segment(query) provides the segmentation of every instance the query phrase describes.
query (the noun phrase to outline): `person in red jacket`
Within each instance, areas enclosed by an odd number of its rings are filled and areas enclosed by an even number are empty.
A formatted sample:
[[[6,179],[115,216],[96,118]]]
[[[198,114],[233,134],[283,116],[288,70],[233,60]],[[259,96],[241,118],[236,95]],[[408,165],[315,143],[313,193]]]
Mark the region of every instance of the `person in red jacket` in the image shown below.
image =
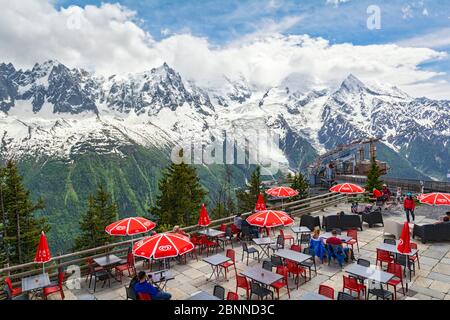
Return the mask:
[[[411,193],[409,192],[404,200],[404,208],[407,218],[408,224],[410,221],[410,213],[412,217],[413,222],[415,219],[414,211],[415,209],[415,202],[413,198]]]

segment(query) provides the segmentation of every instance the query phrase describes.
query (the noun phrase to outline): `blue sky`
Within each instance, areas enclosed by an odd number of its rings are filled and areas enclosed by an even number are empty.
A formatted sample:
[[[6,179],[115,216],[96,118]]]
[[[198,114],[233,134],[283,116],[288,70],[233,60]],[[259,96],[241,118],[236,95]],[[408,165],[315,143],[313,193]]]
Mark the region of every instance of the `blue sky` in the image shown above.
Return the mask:
[[[312,88],[337,86],[350,72],[365,81],[372,80],[398,86],[411,95],[450,99],[450,2],[443,0],[238,0],[133,0],[109,1],[83,0],[24,0],[18,1],[0,0],[0,42],[9,46],[0,46],[0,58],[25,69],[37,62],[55,58],[71,67],[79,67],[107,76],[114,74],[145,71],[167,62],[186,78],[196,81],[201,85],[222,85],[224,76],[236,79],[244,78],[252,84],[265,87],[281,85],[287,79],[293,84]],[[367,28],[368,8],[374,5],[380,10],[380,29]]]
[[[424,0],[420,1],[402,0],[367,1],[363,0],[303,0],[221,0],[123,0],[119,3],[137,12],[137,18],[142,19],[141,25],[157,39],[163,38],[168,35],[161,34],[161,30],[169,30],[175,33],[188,31],[197,36],[207,37],[212,43],[223,44],[243,35],[254,32],[268,21],[281,22],[284,18],[296,16],[302,17],[300,21],[282,32],[286,34],[306,34],[323,37],[333,43],[350,42],[354,44],[374,44],[394,42],[420,35],[424,35],[446,27],[450,27],[450,4],[443,0]],[[365,26],[368,15],[366,11],[369,5],[378,5],[381,10],[381,30],[370,30]],[[58,0],[54,6],[62,6],[75,5],[84,6],[90,4],[98,5],[105,1],[73,0]]]

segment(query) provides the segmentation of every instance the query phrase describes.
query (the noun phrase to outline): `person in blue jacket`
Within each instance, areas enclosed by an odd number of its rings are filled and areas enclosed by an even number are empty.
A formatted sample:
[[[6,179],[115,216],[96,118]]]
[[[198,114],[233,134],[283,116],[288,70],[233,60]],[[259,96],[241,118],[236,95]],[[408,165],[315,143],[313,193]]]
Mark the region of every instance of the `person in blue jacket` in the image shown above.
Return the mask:
[[[171,298],[171,294],[166,292],[161,291],[159,290],[148,281],[148,279],[147,275],[144,271],[140,271],[138,274],[138,280],[139,280],[134,286],[134,290],[136,294],[141,293],[146,293],[150,295],[152,300],[170,300]]]

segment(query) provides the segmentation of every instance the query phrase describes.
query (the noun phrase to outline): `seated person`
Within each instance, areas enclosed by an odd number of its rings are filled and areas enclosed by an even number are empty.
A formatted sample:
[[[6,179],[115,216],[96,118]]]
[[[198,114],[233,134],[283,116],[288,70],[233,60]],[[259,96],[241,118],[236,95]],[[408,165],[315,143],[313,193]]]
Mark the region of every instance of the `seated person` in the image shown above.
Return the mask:
[[[322,263],[324,259],[325,255],[325,249],[323,244],[320,238],[320,229],[319,227],[315,227],[312,234],[310,241],[309,246],[313,251],[315,256],[319,257]]]
[[[450,220],[449,216],[445,216],[442,218],[443,219],[436,222],[434,223],[436,224],[445,223],[450,221]]]
[[[449,211],[445,213],[445,215],[439,217],[439,221],[441,222],[445,222],[445,219],[448,218],[450,219],[450,211]]]
[[[134,290],[136,294],[141,293],[146,293],[150,295],[152,300],[170,300],[171,298],[171,294],[166,292],[161,291],[150,283],[148,280],[148,276],[147,275],[144,271],[140,271],[138,274],[138,281],[134,286]]]
[[[338,235],[336,230],[332,230],[331,235],[332,233],[332,237],[330,237],[326,240],[326,244],[341,246],[343,249],[343,251],[347,258],[347,261],[351,261],[352,257],[352,253],[350,248],[346,247],[344,249],[342,240],[337,237],[337,235]]]
[[[173,227],[172,233],[174,233],[179,234],[184,236],[189,237],[189,235],[187,233],[180,229],[181,228],[177,225]]]
[[[338,216],[342,216],[345,215],[344,211],[342,211],[338,213]]]
[[[240,239],[241,234],[242,222],[243,220],[241,216],[241,213],[238,213],[234,218],[234,224],[235,226],[238,230],[238,236]]]
[[[250,234],[253,238],[257,238],[259,237],[259,233],[258,228],[249,224],[246,220],[242,219],[241,226],[242,229],[242,226],[247,226],[249,228],[249,232]]]

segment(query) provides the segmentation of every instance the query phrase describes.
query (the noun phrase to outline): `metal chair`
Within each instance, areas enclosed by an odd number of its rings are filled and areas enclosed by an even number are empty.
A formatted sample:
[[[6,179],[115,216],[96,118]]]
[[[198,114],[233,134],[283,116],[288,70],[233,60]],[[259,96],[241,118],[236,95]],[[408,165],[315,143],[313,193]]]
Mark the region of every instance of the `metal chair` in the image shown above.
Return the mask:
[[[315,275],[317,275],[317,269],[315,261],[314,252],[314,250],[313,249],[308,247],[309,248],[304,248],[303,251],[304,254],[311,255],[311,258],[299,264],[303,267],[304,267],[308,268],[309,272],[309,277],[311,280],[311,271],[313,266],[314,268]]]
[[[225,300],[225,288],[219,285],[215,285],[214,287],[213,294],[215,296],[221,300]]]
[[[264,269],[272,272],[272,268],[273,266],[271,262],[267,260],[265,260],[264,262],[263,260],[262,268]]]
[[[338,295],[337,300],[356,300],[356,298],[352,296],[352,295],[345,292],[338,292]]]
[[[386,238],[386,240],[385,238],[383,242],[386,244],[395,245],[396,245],[396,241],[395,239]]]
[[[270,290],[261,286],[261,285],[255,282],[252,282],[251,285],[250,296],[250,300],[253,294],[254,294],[258,296],[260,300],[265,299],[263,298],[270,295],[273,301],[274,295],[273,291]]]
[[[360,258],[357,260],[357,264],[365,267],[370,267],[371,263],[370,261],[365,259]]]
[[[283,236],[279,235],[277,237],[276,243],[269,246],[270,249],[274,252],[280,249],[284,249],[284,240]]]
[[[254,259],[254,254],[257,254],[258,264],[260,261],[260,253],[257,249],[252,247],[248,247],[247,243],[245,242],[241,242],[243,250],[242,255],[242,262],[244,259],[244,254],[247,253],[247,267],[248,265],[249,255],[252,254],[252,258]]]

